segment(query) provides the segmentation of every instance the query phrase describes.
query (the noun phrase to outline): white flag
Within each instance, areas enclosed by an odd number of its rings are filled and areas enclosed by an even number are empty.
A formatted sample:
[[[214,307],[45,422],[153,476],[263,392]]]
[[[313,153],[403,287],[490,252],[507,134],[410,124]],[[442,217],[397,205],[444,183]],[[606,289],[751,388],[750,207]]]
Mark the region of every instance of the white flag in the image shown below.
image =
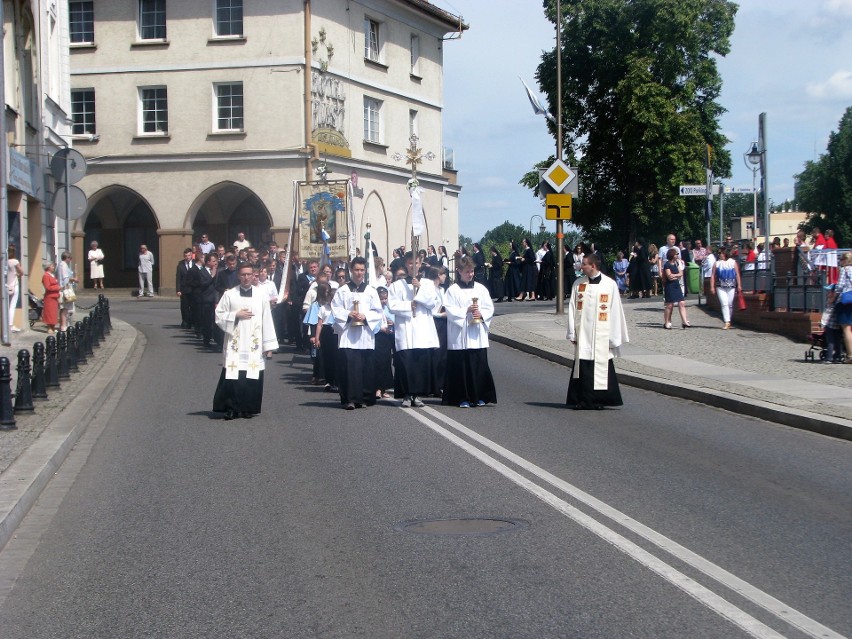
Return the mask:
[[[532,92],[523,79],[519,77],[526,90],[528,98],[536,115],[544,115],[552,122],[556,124],[555,118],[544,108],[539,100]]]
[[[412,232],[414,236],[420,236],[426,229],[426,224],[421,195],[423,189],[418,186],[416,186],[410,189],[410,193],[412,201]]]

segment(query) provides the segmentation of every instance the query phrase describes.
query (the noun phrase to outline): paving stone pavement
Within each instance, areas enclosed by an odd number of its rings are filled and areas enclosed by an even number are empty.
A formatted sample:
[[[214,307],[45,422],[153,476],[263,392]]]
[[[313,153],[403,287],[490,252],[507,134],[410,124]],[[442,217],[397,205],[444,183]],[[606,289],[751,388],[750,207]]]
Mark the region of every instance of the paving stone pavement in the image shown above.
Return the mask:
[[[17,430],[0,431],[0,473],[6,470],[41,434],[44,430],[56,417],[60,415],[67,404],[81,393],[97,374],[114,350],[120,339],[136,333],[135,329],[124,323],[113,321],[112,333],[94,351],[96,355],[87,357],[88,364],[79,366],[79,372],[72,373],[69,380],[60,380],[60,388],[47,388],[48,399],[33,399],[34,412],[15,414]],[[14,394],[17,382],[17,353],[24,348],[32,354],[34,342],[44,342],[47,336],[46,326],[37,322],[32,328],[28,327],[19,333],[10,333],[10,346],[0,345],[0,356],[10,359],[12,378],[11,387]],[[97,301],[81,299],[80,308],[77,313],[76,322],[88,315],[88,309]]]

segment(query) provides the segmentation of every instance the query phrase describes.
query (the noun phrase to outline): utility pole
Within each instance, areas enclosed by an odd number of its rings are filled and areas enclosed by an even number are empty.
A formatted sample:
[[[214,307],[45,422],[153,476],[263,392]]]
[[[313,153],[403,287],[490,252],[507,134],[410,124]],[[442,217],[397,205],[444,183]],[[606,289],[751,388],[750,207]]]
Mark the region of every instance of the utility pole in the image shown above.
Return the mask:
[[[556,153],[557,160],[562,160],[563,153],[562,142],[562,93],[561,70],[561,0],[556,1],[556,57],[557,79],[557,130]],[[557,290],[556,315],[564,314],[565,283],[564,272],[564,221],[558,218],[556,231],[557,253]]]

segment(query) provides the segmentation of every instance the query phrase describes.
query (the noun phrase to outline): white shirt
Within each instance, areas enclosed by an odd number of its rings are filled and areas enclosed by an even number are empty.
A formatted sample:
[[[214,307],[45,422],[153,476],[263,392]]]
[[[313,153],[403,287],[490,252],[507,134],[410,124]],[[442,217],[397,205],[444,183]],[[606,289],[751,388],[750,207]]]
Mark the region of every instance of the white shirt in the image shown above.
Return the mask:
[[[339,338],[338,348],[365,349],[374,349],[374,334],[380,327],[382,311],[381,302],[375,288],[367,285],[363,292],[354,291],[347,285],[339,287],[331,303],[331,309],[334,315],[334,329]],[[366,316],[366,326],[352,326],[349,314],[354,308],[354,301],[359,301],[359,312]]]

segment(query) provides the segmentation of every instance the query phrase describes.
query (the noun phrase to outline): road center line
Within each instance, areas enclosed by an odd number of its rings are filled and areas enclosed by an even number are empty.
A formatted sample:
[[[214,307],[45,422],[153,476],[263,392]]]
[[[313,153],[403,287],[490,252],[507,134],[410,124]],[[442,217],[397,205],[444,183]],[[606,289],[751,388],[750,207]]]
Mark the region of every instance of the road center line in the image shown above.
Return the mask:
[[[673,556],[694,567],[713,579],[763,608],[778,618],[816,639],[845,639],[835,632],[691,551],[537,466],[430,407],[410,412],[417,420],[544,501],[573,520],[610,543],[755,637],[778,637],[782,636],[722,598],[614,531],[586,515],[558,497],[544,489],[426,417],[427,415],[446,424],[455,430],[588,506],[618,524],[624,526]]]

